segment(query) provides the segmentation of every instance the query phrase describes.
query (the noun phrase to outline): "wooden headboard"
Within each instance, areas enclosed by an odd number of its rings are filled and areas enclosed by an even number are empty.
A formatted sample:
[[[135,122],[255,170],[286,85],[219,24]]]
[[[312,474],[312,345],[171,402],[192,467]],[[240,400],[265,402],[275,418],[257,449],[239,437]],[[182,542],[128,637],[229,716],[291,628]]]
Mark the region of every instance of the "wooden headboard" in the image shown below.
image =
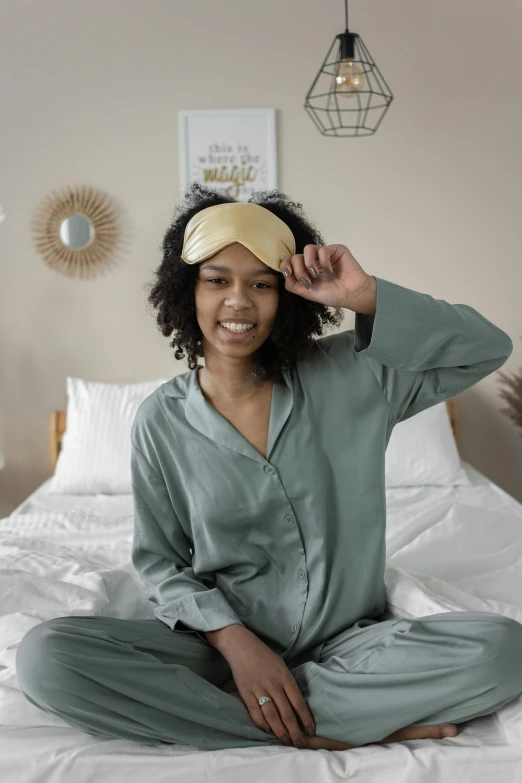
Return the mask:
[[[54,474],[56,463],[61,447],[63,435],[66,429],[66,411],[54,411],[51,413],[50,426],[50,438],[51,460],[51,466]]]
[[[58,456],[61,446],[62,438],[66,428],[66,411],[54,411],[51,414],[50,431],[51,465],[54,472]],[[459,416],[458,403],[456,398],[452,398],[446,401],[449,417],[458,452],[460,453],[460,421]]]

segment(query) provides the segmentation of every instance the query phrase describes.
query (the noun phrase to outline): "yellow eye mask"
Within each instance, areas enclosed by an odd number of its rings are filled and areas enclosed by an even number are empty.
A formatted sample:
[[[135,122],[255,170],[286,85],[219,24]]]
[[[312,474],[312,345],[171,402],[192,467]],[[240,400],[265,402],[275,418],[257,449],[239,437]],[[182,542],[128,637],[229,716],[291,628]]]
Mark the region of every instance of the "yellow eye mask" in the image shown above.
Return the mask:
[[[280,272],[280,262],[287,256],[293,256],[296,252],[295,238],[288,225],[270,211],[260,205],[248,202],[236,202],[216,205],[206,208],[195,214],[186,226],[181,257],[188,264],[198,263],[207,259],[222,249],[236,242],[240,243],[268,266]]]

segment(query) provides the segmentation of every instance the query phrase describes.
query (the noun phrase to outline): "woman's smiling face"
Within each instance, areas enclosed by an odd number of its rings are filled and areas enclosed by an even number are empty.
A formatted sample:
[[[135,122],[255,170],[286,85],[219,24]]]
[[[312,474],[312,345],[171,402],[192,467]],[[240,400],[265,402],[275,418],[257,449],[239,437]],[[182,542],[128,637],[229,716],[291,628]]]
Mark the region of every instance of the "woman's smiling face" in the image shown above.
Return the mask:
[[[277,311],[279,299],[279,272],[269,267],[238,242],[228,246],[199,264],[199,276],[196,282],[195,291],[196,316],[203,335],[203,344],[204,355],[210,347],[218,353],[233,356],[246,356],[256,351],[270,335]],[[218,322],[253,322],[253,327],[246,332],[238,334],[229,331]]]

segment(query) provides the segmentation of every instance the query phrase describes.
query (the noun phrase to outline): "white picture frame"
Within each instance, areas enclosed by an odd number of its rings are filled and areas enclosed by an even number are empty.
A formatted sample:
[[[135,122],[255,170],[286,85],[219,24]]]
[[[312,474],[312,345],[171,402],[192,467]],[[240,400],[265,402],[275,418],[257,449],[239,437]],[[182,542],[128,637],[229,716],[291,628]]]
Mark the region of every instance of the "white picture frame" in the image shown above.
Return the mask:
[[[180,184],[182,193],[195,181],[214,190],[222,191],[238,201],[246,201],[254,191],[277,188],[276,121],[276,110],[272,108],[252,109],[178,110]]]

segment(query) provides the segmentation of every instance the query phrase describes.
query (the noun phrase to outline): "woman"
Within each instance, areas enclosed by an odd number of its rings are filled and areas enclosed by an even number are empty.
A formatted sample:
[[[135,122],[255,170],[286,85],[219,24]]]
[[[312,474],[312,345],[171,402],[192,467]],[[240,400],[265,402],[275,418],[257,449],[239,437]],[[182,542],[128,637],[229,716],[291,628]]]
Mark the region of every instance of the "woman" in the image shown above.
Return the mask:
[[[29,631],[19,648],[17,662],[20,684],[28,699],[85,731],[150,743],[185,743],[209,750],[267,744],[332,749],[426,737],[456,736],[456,724],[492,712],[522,693],[522,625],[505,616],[487,612],[452,612],[411,619],[385,619],[385,526],[384,455],[394,425],[470,387],[504,364],[514,348],[510,337],[469,305],[453,305],[368,274],[343,244],[327,245],[294,204],[274,191],[253,202],[239,202],[194,184],[164,239],[163,255],[150,296],[162,334],[171,337],[177,360],[188,354],[189,372],[177,375],[142,402],[132,427],[132,469],[135,522],[132,560],[154,606],[155,620],[76,617],[55,618]],[[343,309],[355,311],[355,328],[316,339],[326,324],[340,325]]]

